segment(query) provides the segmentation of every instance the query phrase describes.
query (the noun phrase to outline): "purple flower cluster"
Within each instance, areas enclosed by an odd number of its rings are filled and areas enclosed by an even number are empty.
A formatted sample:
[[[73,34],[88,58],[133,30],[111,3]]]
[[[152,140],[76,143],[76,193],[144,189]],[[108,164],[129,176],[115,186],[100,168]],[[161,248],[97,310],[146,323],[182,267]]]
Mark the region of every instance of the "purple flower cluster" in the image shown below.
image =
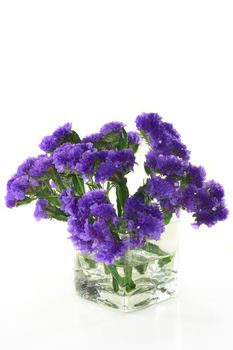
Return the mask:
[[[71,234],[70,237],[75,247],[84,253],[93,253],[97,261],[104,262],[107,264],[111,264],[117,256],[123,255],[127,246],[127,242],[114,237],[112,231],[117,229],[119,223],[119,219],[117,216],[113,206],[109,201],[104,190],[95,190],[87,193],[80,198],[75,196],[70,190],[65,190],[60,197],[60,201],[62,205],[62,209],[69,215],[68,224],[68,229]]]
[[[123,129],[125,125],[123,123],[119,122],[111,122],[102,126],[102,127],[98,133],[91,134],[87,136],[82,139],[82,142],[87,143],[85,142],[90,142],[94,144],[98,144],[100,142],[106,142],[106,138],[105,137],[110,134],[114,134],[119,136]]]
[[[145,243],[146,238],[158,240],[164,230],[164,220],[162,212],[159,209],[158,205],[153,203],[145,204],[143,200],[139,197],[133,196],[128,198],[125,204],[124,213],[124,219],[127,220],[127,229],[130,234],[130,247],[133,248],[143,246]]]
[[[76,144],[68,143],[64,143],[54,151],[52,155],[53,163],[58,172],[63,172],[67,169],[75,171],[79,170],[78,169],[78,164],[80,161],[84,153],[88,151],[93,152],[94,150],[92,143],[82,143]]]
[[[34,212],[34,216],[36,219],[38,221],[42,219],[46,219],[48,216],[46,212],[46,209],[48,205],[48,201],[45,199],[39,199],[36,203],[36,207]]]
[[[173,179],[168,177],[169,178],[162,178],[159,176],[153,176],[152,178],[148,179],[145,191],[149,194],[151,198],[156,198],[156,199],[160,204],[160,206],[168,212],[179,214],[180,198],[180,190],[179,183]]]
[[[139,145],[140,143],[140,137],[138,133],[136,132],[131,131],[129,132],[128,133],[128,143],[131,145]]]
[[[111,133],[120,133],[124,127],[125,125],[121,122],[112,122],[108,123],[102,126],[100,130],[100,134],[104,136],[105,136]]]
[[[60,127],[59,127],[54,131],[52,135],[46,136],[43,138],[39,146],[41,150],[45,151],[46,152],[51,152],[61,144],[64,138],[68,136],[71,132],[72,123],[67,123]]]
[[[201,166],[195,166],[191,164],[191,163],[173,155],[167,156],[162,155],[155,152],[151,150],[146,155],[146,160],[145,165],[152,173],[158,173],[170,177],[174,177],[177,179],[185,179],[187,183],[196,185],[201,188],[205,180],[206,174],[205,169]]]
[[[153,151],[149,151],[146,156],[146,160],[145,165],[149,167],[152,171],[155,171],[161,173],[161,174],[170,176],[174,175],[179,176],[183,176],[186,169],[186,164],[188,163],[184,161],[180,158],[173,155],[164,156]]]
[[[18,168],[16,174],[12,176],[12,178],[8,181],[7,185],[6,206],[11,208],[17,205],[17,201],[21,201],[25,199],[26,195],[30,190],[31,188],[40,186],[40,177],[44,175],[52,165],[52,160],[49,156],[45,155],[41,155],[36,158],[29,158],[22,163]]]
[[[94,148],[92,143],[85,143],[75,144],[65,143],[58,148],[54,151],[52,156],[54,164],[58,172],[63,172],[67,169],[73,171],[77,171],[82,174],[85,178],[89,178],[91,176],[95,176],[95,180],[97,183],[104,182],[113,176],[117,173],[121,173],[125,174],[132,170],[134,165],[135,157],[131,149],[126,149],[118,151],[111,150],[107,151],[98,151]]]
[[[9,208],[38,199],[34,213],[35,219],[52,218],[68,222],[68,228],[72,242],[81,252],[93,254],[96,260],[108,264],[112,264],[116,258],[124,255],[127,249],[132,249],[143,246],[148,239],[159,240],[164,230],[164,223],[168,223],[174,212],[178,215],[181,208],[193,214],[195,221],[194,225],[198,227],[203,224],[211,226],[227,218],[228,212],[225,205],[223,189],[221,185],[213,181],[206,182],[206,174],[204,168],[190,163],[190,153],[182,142],[179,133],[174,129],[173,125],[162,121],[161,117],[154,113],[144,113],[136,118],[136,126],[140,132],[126,132],[124,123],[118,122],[112,122],[104,125],[98,133],[92,134],[80,140],[78,134],[71,130],[71,124],[67,123],[54,131],[52,135],[44,137],[39,147],[44,151],[51,153],[28,159],[22,163],[7,184],[6,204]],[[146,156],[145,171],[149,175],[145,184],[141,186],[135,194],[130,196],[127,186],[127,174],[133,170],[136,163],[135,155],[141,142],[142,137],[149,143],[150,149]],[[109,200],[109,192],[112,199],[113,190],[116,196],[117,215],[114,207]],[[88,187],[90,192],[84,193]]]
[[[153,150],[160,154],[167,155],[175,155],[185,160],[188,160],[190,156],[190,152],[188,151],[186,146],[181,142],[180,136],[178,133],[170,123],[163,122],[161,117],[157,114],[153,113],[144,113],[138,116],[136,120],[136,126],[146,138],[151,146]]]
[[[192,212],[195,219],[195,223],[194,226],[198,227],[203,224],[204,224],[210,227],[218,222],[226,219],[228,215],[228,211],[225,205],[224,196],[224,192],[223,187],[219,184],[212,180],[212,181],[207,182],[200,188],[194,185],[189,185],[182,191],[181,204],[188,212]]]

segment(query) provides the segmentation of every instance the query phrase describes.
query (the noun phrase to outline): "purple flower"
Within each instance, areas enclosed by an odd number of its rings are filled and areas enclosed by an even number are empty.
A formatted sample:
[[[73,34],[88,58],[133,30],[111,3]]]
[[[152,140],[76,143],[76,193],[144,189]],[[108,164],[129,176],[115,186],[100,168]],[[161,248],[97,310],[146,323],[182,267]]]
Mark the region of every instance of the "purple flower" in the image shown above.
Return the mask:
[[[79,162],[76,167],[77,171],[84,175],[87,178],[89,178],[89,176],[93,176],[95,172],[97,165],[101,164],[100,163],[105,161],[107,157],[108,151],[86,151],[82,156]]]
[[[158,133],[156,132],[160,130],[160,127],[162,118],[156,113],[142,113],[142,115],[139,115],[136,119],[136,123],[137,129],[145,133],[148,138],[149,136],[149,139],[152,135]]]
[[[173,155],[169,155],[171,156],[159,156],[157,159],[156,165],[157,169],[161,174],[170,176],[175,175],[180,177],[183,176],[184,172],[186,168],[186,165],[182,159]]]
[[[41,150],[45,151],[46,152],[51,152],[59,145],[59,141],[55,136],[51,135],[52,136],[45,136],[42,140],[39,146]]]
[[[45,199],[39,199],[36,203],[36,207],[34,212],[34,216],[38,221],[42,219],[46,219],[48,217],[46,211],[47,206],[48,208],[48,201]]]
[[[57,128],[53,133],[53,134],[49,136],[45,136],[42,140],[39,146],[43,151],[48,152],[52,152],[55,148],[59,146],[63,139],[69,135],[70,135],[71,131],[72,124],[71,123],[67,123],[62,126]]]
[[[52,155],[53,163],[55,166],[58,172],[63,172],[66,170],[64,169],[72,170],[76,170],[77,167],[80,160],[84,153],[90,150],[93,150],[93,145],[90,143],[82,144],[84,143],[75,144],[69,143],[65,143],[59,147],[54,151]]]
[[[19,176],[15,175],[8,181],[7,186],[7,194],[5,198],[7,207],[11,208],[15,206],[17,201],[23,200],[25,198],[27,190],[29,186],[29,183],[27,175],[23,175]]]
[[[101,133],[95,133],[91,134],[87,136],[82,139],[82,143],[94,143],[98,142],[102,140],[103,136]]]
[[[146,161],[145,165],[150,167],[149,168],[153,171],[157,171],[164,175],[166,175],[170,176],[175,175],[180,177],[184,175],[184,171],[186,170],[187,164],[181,158],[177,157],[174,155],[165,156],[157,154],[153,151],[149,151],[146,156]]]
[[[106,191],[104,190],[93,190],[95,191],[90,191],[88,192],[80,198],[79,203],[79,210],[83,212],[89,214],[91,206],[94,204],[101,204],[108,203],[108,200],[106,196]]]
[[[125,174],[132,170],[133,170],[135,159],[135,157],[132,150],[128,149],[123,149],[125,150],[117,151],[109,151],[106,158],[105,162],[99,165],[98,169],[96,173],[95,179],[97,183],[106,181],[107,180],[112,177],[115,173],[120,172]]]
[[[110,133],[120,133],[124,127],[125,125],[123,123],[119,122],[112,122],[108,123],[102,126],[102,128],[100,130],[100,134],[102,134],[104,136]]]
[[[35,158],[33,162],[28,170],[28,174],[31,176],[36,177],[40,176],[39,177],[44,175],[52,165],[52,158],[46,155],[41,155],[36,158]]]
[[[17,176],[24,175],[28,174],[29,170],[33,165],[35,161],[36,158],[34,157],[30,157],[28,158],[18,167],[17,172]]]
[[[151,197],[154,197],[158,200],[165,199],[169,198],[169,199],[173,197],[176,190],[176,188],[174,184],[174,182],[169,181],[158,176],[154,176],[150,179],[148,179],[146,187],[146,192],[148,192]]]
[[[140,137],[138,133],[139,132],[130,131],[132,132],[128,132],[128,143],[132,145],[136,145],[140,144]]]
[[[95,176],[95,180],[97,183],[104,182],[109,179],[113,176],[118,172],[125,174],[132,170],[134,165],[135,157],[132,150],[128,149],[117,151],[109,150],[111,151],[100,151],[88,152],[84,153],[82,157],[76,167],[77,170],[87,178],[90,176]]]
[[[198,227],[203,224],[204,224],[210,227],[214,225],[219,221],[222,221],[226,219],[228,215],[228,211],[225,205],[224,198],[224,193],[223,189],[221,185],[213,181],[209,181],[200,188],[194,185],[189,185],[182,191],[182,195],[181,202],[183,206],[187,211],[192,212],[195,219],[195,226]]]
[[[97,218],[99,218],[105,220],[105,221],[112,220],[113,224],[115,224],[119,223],[119,219],[116,214],[115,210],[112,204],[106,203],[100,204],[96,204],[95,202],[90,208],[90,213]]]
[[[187,149],[185,145],[181,142],[180,137],[178,133],[171,124],[163,122],[161,117],[157,114],[153,113],[144,113],[138,116],[136,120],[136,126],[146,138],[149,142],[154,151],[158,152],[159,154],[168,155],[175,155],[185,160],[188,160],[190,152]]]
[[[85,194],[75,202],[75,210],[70,210],[73,205],[72,197],[75,198],[71,192],[67,193],[68,192],[63,193],[60,199],[63,204],[63,208],[71,215],[68,220],[68,229],[71,234],[70,238],[76,248],[80,250],[84,253],[94,253],[97,260],[109,264],[113,263],[116,257],[122,255],[127,248],[127,245],[125,241],[119,239],[115,239],[112,233],[112,227],[117,227],[119,224],[119,219],[116,214],[114,207],[109,201],[104,190],[94,190]]]
[[[59,127],[53,132],[53,136],[54,136],[59,140],[61,140],[70,134],[72,126],[72,124],[70,123],[65,123],[64,125]]]
[[[158,208],[157,204],[145,204],[141,198],[134,196],[127,199],[125,204],[124,211],[124,218],[128,223],[128,229],[131,233],[131,242],[133,247],[140,246],[145,243],[145,238],[159,239],[161,235],[164,230],[164,220],[162,212]],[[134,238],[136,233],[136,239]]]
[[[206,174],[205,169],[201,166],[198,167],[191,164],[189,164],[186,170],[186,174],[188,182],[189,183],[190,183],[197,186],[198,187],[202,187],[203,183],[205,180]]]
[[[59,197],[59,200],[61,204],[61,208],[66,214],[75,216],[76,215],[77,215],[79,209],[78,205],[79,197],[75,196],[75,195],[70,188],[65,189],[67,190],[62,191],[62,192]]]

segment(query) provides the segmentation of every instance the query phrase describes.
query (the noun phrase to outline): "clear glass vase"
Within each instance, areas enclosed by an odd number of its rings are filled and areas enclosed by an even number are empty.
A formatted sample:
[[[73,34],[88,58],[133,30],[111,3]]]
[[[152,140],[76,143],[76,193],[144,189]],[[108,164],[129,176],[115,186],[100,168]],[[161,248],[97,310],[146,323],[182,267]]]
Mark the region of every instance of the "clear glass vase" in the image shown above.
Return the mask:
[[[180,221],[174,221],[167,225],[165,231],[162,235],[159,241],[149,240],[144,248],[129,250],[124,257],[116,260],[114,264],[106,266],[105,264],[96,262],[94,258],[91,254],[85,255],[75,250],[75,287],[79,295],[89,300],[106,305],[125,312],[133,311],[171,298],[176,295],[178,286],[177,279],[178,227]]]

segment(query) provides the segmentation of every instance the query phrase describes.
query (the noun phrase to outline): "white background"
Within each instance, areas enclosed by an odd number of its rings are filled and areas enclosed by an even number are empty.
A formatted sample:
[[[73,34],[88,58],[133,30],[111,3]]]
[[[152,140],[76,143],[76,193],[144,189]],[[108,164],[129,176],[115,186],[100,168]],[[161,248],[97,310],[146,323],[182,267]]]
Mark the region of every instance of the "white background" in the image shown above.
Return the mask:
[[[144,349],[148,348],[171,349],[233,349],[233,343],[233,284],[232,280],[233,260],[233,226],[231,217],[225,223],[220,223],[211,229],[201,228],[197,231],[190,227],[191,218],[184,215],[180,243],[180,260],[181,292],[178,298],[163,304],[130,314],[122,314],[85,301],[76,296],[73,285],[73,250],[64,224],[46,221],[38,223],[33,218],[33,207],[8,210],[4,206],[5,185],[7,180],[25,158],[39,153],[38,144],[42,137],[67,121],[73,122],[73,127],[82,135],[97,131],[103,123],[114,120],[122,120],[134,129],[134,119],[141,112],[158,112],[167,121],[172,122],[183,136],[183,140],[192,151],[192,162],[206,166],[208,177],[225,184],[227,204],[231,209],[233,202],[232,169],[232,127],[233,105],[232,101],[233,61],[232,38],[233,29],[231,1],[187,1],[127,1],[101,1],[49,1],[16,1],[6,0],[0,2],[0,65],[1,171],[0,192],[1,196],[0,273],[0,349],[44,349]]]

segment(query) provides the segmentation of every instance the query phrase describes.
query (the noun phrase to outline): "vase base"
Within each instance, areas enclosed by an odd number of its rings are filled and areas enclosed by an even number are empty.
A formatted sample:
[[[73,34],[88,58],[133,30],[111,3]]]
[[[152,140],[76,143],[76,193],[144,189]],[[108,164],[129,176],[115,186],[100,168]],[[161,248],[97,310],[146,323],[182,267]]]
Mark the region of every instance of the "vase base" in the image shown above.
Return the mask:
[[[75,271],[75,286],[76,290],[80,296],[91,301],[125,312],[132,312],[170,299],[176,296],[178,287],[177,280],[177,273],[174,271],[170,271],[168,275],[163,277],[160,283],[157,279],[149,278],[151,279],[142,278],[137,280],[136,286],[132,291],[128,292],[121,290],[114,292],[112,288],[110,287],[108,279],[100,281],[92,280],[88,280],[82,271]]]

